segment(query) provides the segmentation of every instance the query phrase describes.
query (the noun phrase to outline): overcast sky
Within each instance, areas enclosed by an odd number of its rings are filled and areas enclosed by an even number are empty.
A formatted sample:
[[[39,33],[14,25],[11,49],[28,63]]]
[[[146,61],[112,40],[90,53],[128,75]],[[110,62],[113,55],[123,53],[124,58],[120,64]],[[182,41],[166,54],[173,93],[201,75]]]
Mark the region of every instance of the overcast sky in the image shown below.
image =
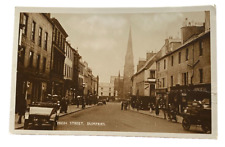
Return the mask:
[[[160,50],[164,43],[165,39],[169,36],[178,37],[180,38],[180,29],[186,17],[190,22],[198,22],[203,23],[205,18],[204,16],[204,12],[176,13],[135,13],[105,14],[77,14],[51,14],[51,16],[57,18],[69,36],[67,39],[71,44],[73,48],[77,49],[83,60],[87,62],[89,67],[92,69],[94,76],[100,75],[100,82],[110,82],[110,76],[117,76],[120,70],[120,74],[123,75],[124,62],[128,39],[130,25],[132,32],[132,38],[134,59],[135,71],[139,58],[146,58],[146,52],[155,52]]]

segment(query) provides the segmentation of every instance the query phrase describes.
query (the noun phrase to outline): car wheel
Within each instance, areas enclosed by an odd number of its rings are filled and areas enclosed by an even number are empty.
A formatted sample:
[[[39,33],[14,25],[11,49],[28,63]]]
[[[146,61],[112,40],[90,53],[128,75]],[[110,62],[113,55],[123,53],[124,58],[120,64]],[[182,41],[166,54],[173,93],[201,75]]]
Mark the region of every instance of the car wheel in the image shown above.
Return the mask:
[[[205,124],[201,124],[203,125],[201,126],[203,131],[208,134],[212,133],[211,132],[211,127],[209,123],[203,123]]]
[[[190,121],[191,120],[184,118],[182,122],[182,127],[185,128],[183,129],[188,131],[190,128],[190,124],[191,126]]]
[[[28,129],[28,121],[26,119],[24,123],[24,128],[25,130]]]
[[[55,120],[53,123],[52,121],[50,128],[51,130],[55,130],[57,125],[57,122]]]

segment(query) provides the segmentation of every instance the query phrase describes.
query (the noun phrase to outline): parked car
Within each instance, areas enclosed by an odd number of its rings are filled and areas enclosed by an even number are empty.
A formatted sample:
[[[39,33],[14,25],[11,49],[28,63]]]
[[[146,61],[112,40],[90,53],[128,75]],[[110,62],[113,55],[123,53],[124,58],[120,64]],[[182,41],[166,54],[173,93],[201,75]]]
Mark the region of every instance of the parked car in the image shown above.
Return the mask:
[[[183,118],[182,125],[185,130],[189,130],[191,125],[201,125],[202,129],[205,133],[211,133],[211,108],[209,102],[209,100],[205,99],[202,101],[194,101],[191,106],[189,106],[185,109],[183,115],[182,113]]]
[[[103,102],[102,101],[98,101],[97,105],[100,106],[98,105],[103,105]]]
[[[29,107],[25,114],[24,130],[25,129],[32,129],[36,127],[41,127],[41,129],[45,129],[46,127],[49,129],[54,130],[57,125],[57,121],[59,116],[60,110],[60,105],[59,103],[47,102],[38,102],[36,103],[32,103]]]

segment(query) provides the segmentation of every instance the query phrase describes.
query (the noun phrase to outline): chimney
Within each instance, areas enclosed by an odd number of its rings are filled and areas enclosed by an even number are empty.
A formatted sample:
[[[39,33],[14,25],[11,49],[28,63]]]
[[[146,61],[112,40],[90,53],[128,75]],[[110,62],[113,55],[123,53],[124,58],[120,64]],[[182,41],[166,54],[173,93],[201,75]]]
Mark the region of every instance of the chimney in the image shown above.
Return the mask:
[[[205,11],[205,31],[206,31],[210,30],[210,11]]]
[[[146,55],[146,61],[147,61],[157,53],[153,53],[153,51],[151,52],[147,52]]]
[[[204,26],[185,26],[187,27],[182,27],[181,30],[181,39],[182,43],[184,43],[189,39],[195,35],[197,35],[203,32],[204,32],[205,28]]]
[[[146,62],[145,60],[141,59],[139,59],[139,62],[137,66],[137,71],[138,71],[143,67]]]

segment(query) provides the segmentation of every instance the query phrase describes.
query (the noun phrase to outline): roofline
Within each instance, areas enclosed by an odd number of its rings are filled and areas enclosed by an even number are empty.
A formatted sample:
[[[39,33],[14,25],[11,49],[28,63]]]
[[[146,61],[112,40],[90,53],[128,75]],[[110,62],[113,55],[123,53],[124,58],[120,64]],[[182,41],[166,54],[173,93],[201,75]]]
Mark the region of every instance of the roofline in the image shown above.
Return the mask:
[[[209,32],[210,34],[210,30],[199,34],[197,37],[192,40],[192,39],[187,40],[185,43],[173,51],[167,54],[156,60],[156,62],[157,62],[162,59],[178,51],[184,47],[192,43],[193,42],[194,42],[198,39],[208,34]]]
[[[58,26],[61,31],[63,32],[66,37],[68,37],[68,35],[60,23],[57,19],[53,17],[54,18],[51,18],[53,22],[53,24]]]

